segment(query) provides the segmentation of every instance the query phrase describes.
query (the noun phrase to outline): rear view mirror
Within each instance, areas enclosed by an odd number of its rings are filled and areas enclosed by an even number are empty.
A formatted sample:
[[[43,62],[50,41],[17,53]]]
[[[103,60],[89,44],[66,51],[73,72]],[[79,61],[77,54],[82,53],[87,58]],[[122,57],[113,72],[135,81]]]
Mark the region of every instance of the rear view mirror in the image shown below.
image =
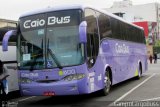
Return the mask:
[[[8,41],[11,36],[16,36],[17,35],[17,31],[15,30],[11,30],[7,32],[6,32],[3,38],[2,45],[3,52],[4,51],[8,51]]]
[[[86,21],[82,21],[79,26],[79,42],[82,43],[86,43],[87,41],[87,22]]]

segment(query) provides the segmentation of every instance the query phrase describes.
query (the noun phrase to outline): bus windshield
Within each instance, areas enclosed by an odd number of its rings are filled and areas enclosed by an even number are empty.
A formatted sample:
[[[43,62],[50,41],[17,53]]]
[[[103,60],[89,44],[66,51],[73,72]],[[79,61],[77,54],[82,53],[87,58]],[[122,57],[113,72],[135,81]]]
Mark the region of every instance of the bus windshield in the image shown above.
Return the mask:
[[[83,63],[84,59],[84,50],[83,46],[79,44],[79,38],[78,40],[79,30],[79,25],[81,21],[81,10],[66,10],[64,11],[58,11],[40,14],[33,15],[20,18],[20,31],[18,43],[18,60],[19,64],[18,64],[20,69],[39,69],[61,67],[78,65]]]

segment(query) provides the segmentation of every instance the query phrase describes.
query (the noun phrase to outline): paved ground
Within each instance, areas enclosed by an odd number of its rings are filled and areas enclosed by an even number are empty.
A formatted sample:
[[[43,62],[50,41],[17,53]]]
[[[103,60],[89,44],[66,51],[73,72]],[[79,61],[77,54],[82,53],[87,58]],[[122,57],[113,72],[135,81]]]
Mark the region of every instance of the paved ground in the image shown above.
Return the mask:
[[[133,105],[132,101],[134,101],[134,104],[138,104],[135,102],[140,101],[151,101],[146,104],[150,104],[150,107],[154,105],[152,104],[155,104],[154,107],[160,107],[160,102],[150,102],[153,101],[160,101],[160,61],[159,59],[157,64],[149,64],[149,68],[148,72],[146,72],[140,80],[132,79],[129,80],[119,84],[112,87],[112,90],[108,96],[100,96],[100,94],[98,93],[94,93],[90,95],[71,96],[51,97],[34,97],[36,96],[28,97],[22,97],[11,99],[10,101],[6,102],[14,105],[18,104],[18,107],[64,107],[91,107],[89,106],[96,107],[107,107],[107,105],[114,106],[116,106],[116,104],[125,104],[119,101],[128,101],[127,104]],[[124,105],[119,105],[120,107],[124,107]]]

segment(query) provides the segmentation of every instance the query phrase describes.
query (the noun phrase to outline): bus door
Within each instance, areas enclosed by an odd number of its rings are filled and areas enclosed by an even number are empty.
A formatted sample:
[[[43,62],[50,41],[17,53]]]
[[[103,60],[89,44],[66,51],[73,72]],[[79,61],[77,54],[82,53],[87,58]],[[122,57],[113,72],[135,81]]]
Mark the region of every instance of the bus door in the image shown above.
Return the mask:
[[[86,9],[85,12],[85,17],[87,24],[87,62],[89,74],[89,88],[90,92],[96,91],[97,90],[95,86],[95,85],[98,86],[98,79],[97,79],[100,74],[100,72],[98,70],[98,63],[96,63],[98,58],[97,55],[98,57],[99,45],[99,38],[98,34],[97,19],[94,11],[90,9]]]

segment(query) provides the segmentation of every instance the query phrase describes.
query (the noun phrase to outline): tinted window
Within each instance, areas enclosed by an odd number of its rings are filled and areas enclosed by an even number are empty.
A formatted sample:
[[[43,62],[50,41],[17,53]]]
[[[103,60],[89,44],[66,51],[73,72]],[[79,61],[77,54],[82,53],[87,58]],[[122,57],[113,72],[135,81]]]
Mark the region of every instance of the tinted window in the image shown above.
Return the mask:
[[[96,12],[98,19],[98,23],[100,35],[101,40],[102,39],[107,37],[111,37],[112,32],[111,29],[110,21],[110,17],[102,13],[98,12]]]
[[[64,10],[62,11],[55,11],[47,13],[43,13],[25,17],[20,18],[20,34],[18,44],[18,61],[20,64],[20,68],[23,69],[38,69],[51,68],[63,66],[69,66],[78,65],[84,62],[84,54],[82,48],[79,44],[79,25],[81,21],[81,10]]]
[[[120,21],[114,18],[111,18],[111,23],[112,35],[113,33],[112,37],[116,39],[122,39],[121,36],[120,25]]]
[[[99,46],[99,39],[98,32],[97,23],[95,11],[90,9],[86,9],[85,12],[85,19],[87,23],[87,56],[89,63],[88,63],[90,68],[91,67],[94,65],[94,64],[98,54]],[[90,63],[90,60],[94,60],[92,62],[94,63]]]

